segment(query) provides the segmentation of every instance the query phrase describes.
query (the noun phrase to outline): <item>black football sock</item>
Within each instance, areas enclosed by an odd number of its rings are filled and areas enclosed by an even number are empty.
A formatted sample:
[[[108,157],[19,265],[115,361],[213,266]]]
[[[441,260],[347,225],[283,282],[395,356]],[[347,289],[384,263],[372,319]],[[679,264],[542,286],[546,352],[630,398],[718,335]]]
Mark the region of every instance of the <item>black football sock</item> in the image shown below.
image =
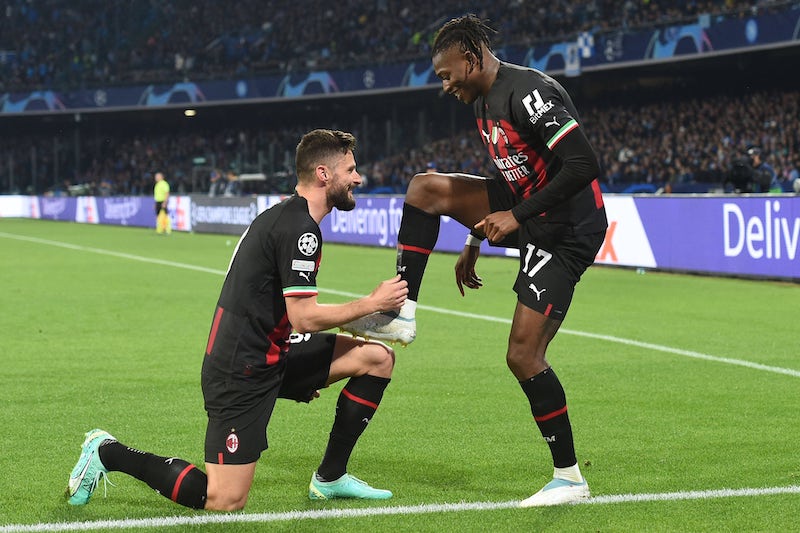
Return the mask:
[[[367,375],[351,378],[341,392],[337,401],[336,414],[325,455],[317,471],[318,477],[324,481],[334,481],[346,473],[349,459],[356,442],[367,426],[379,405],[385,390],[391,379]]]
[[[529,400],[533,416],[543,437],[549,445],[555,468],[563,468],[573,466],[577,461],[574,449],[573,435],[567,411],[566,398],[563,388],[551,367],[529,379],[519,383]]]
[[[181,459],[162,457],[128,447],[116,441],[108,441],[100,446],[98,450],[100,460],[108,471],[120,471],[144,482],[160,494],[181,505],[196,509],[204,509],[205,505],[207,489],[207,478],[206,474],[191,464]]]
[[[403,213],[401,225],[398,235],[397,271],[403,279],[407,281],[409,290],[408,299],[417,302],[421,284],[428,258],[434,247],[438,238],[440,219],[439,215],[431,215],[405,202],[403,209]]]

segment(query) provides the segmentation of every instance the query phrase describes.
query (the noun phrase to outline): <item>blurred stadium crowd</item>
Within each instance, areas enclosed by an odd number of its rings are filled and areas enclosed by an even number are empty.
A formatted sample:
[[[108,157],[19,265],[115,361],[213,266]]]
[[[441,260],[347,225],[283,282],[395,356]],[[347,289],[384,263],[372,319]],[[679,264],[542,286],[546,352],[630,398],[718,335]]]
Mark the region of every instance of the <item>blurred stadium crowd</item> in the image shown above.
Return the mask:
[[[337,68],[427,57],[434,31],[447,19],[464,13],[465,5],[459,0],[383,0],[340,2],[335,5],[322,0],[239,0],[231,3],[212,0],[83,0],[74,3],[61,0],[8,0],[0,17],[0,93],[48,89],[60,90],[120,84],[180,81],[186,75],[195,80],[251,76],[300,69]],[[553,0],[547,3],[518,0],[478,0],[469,4],[469,9],[490,21],[499,32],[494,46],[523,45],[564,38],[585,30],[602,31],[674,24],[679,21],[695,20],[698,13],[739,13],[745,15],[785,3],[767,0],[708,0],[704,1],[644,0]]]
[[[775,185],[789,193],[800,174],[800,92],[764,91],[741,97],[712,97],[679,103],[665,102],[640,106],[624,105],[585,108],[582,112],[585,127],[601,160],[604,172],[601,182],[607,191],[655,192],[666,187],[674,192],[705,192],[710,189],[725,190],[732,164],[752,146],[760,146],[777,174]],[[146,194],[152,186],[152,173],[161,168],[179,191],[191,192],[197,179],[206,184],[212,170],[201,168],[199,177],[193,159],[202,155],[219,173],[229,169],[242,169],[242,160],[252,160],[255,154],[269,152],[277,154],[279,167],[290,173],[293,167],[292,155],[299,136],[315,124],[272,129],[227,129],[199,130],[179,135],[168,133],[147,135],[125,134],[87,139],[80,174],[77,179],[48,189],[53,194],[65,194],[71,184],[85,184],[89,191],[99,195]],[[455,135],[417,146],[410,138],[397,153],[359,159],[359,169],[366,179],[362,192],[386,193],[403,192],[414,173],[426,171],[431,164],[441,171],[460,172],[489,176],[495,174],[475,128],[467,128]],[[51,142],[32,136],[23,136],[7,144],[0,151],[0,160],[6,159],[9,152],[23,154],[38,146],[41,176],[54,173]],[[274,192],[285,192],[290,185],[282,181],[271,184]],[[14,159],[21,168],[30,164],[30,159],[25,156]],[[339,126],[358,133],[359,124],[344,124]]]
[[[355,1],[333,6],[320,0],[241,0],[235,3],[194,0],[137,1],[133,0],[9,0],[0,14],[0,93],[47,88],[58,89],[174,80],[186,76],[196,79],[220,79],[312,68],[335,67],[428,57],[432,33],[447,18],[464,12],[459,0]],[[577,101],[583,121],[603,164],[602,186],[608,191],[697,192],[725,189],[732,168],[750,146],[760,146],[777,175],[770,188],[790,191],[800,169],[800,90],[775,88],[649,101],[632,99],[613,105]],[[298,121],[268,126],[230,123],[182,130],[118,128],[111,134],[83,136],[81,149],[73,148],[71,137],[9,132],[0,136],[0,173],[18,177],[13,180],[0,179],[0,192],[68,194],[70,190],[101,195],[149,194],[156,169],[165,172],[175,191],[191,192],[208,183],[212,173],[243,172],[246,165],[268,154],[283,175],[292,173],[294,147],[302,132],[322,124]],[[691,1],[663,1],[555,0],[547,4],[520,0],[478,1],[469,7],[482,17],[489,18],[500,31],[495,47],[567,37],[589,29],[598,31],[659,25],[696,18],[697,13],[750,13],[767,10],[786,2],[725,0]],[[494,173],[474,126],[421,143],[410,134],[388,148],[359,153],[359,167],[365,178],[364,192],[403,192],[413,174],[433,167],[488,176]],[[365,131],[356,116],[351,123],[326,124],[354,132],[359,138],[383,132]],[[271,192],[288,192],[292,184],[285,179],[268,182]],[[398,129],[413,132],[412,116],[398,116]],[[67,176],[54,185],[46,176]]]

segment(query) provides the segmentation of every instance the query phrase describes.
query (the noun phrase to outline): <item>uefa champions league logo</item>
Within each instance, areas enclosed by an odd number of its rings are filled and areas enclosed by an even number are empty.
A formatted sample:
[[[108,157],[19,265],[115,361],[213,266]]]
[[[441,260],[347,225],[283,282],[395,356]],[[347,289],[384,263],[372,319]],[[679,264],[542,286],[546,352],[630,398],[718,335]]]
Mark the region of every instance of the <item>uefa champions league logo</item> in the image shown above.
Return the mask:
[[[298,240],[298,248],[301,253],[306,256],[311,256],[317,251],[318,245],[318,241],[317,237],[313,233],[307,232],[302,235]]]

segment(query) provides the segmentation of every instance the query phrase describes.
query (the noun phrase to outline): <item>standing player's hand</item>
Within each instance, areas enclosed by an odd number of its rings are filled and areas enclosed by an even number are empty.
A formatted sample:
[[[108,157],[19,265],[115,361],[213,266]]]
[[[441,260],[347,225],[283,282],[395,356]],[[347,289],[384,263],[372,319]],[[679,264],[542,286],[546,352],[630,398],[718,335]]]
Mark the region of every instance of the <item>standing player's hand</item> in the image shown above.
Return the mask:
[[[501,241],[508,235],[519,229],[520,225],[509,209],[509,211],[499,211],[491,213],[473,227],[485,235],[492,242],[496,243]]]
[[[393,278],[381,282],[371,294],[370,296],[375,302],[377,308],[376,311],[390,311],[399,309],[403,304],[407,298],[408,292],[407,281],[401,279],[399,274]]]
[[[482,279],[476,273],[474,269],[475,265],[480,254],[480,247],[466,245],[458,258],[455,267],[455,272],[456,282],[462,297],[465,295],[463,287],[465,286],[471,289],[479,289],[482,285]]]

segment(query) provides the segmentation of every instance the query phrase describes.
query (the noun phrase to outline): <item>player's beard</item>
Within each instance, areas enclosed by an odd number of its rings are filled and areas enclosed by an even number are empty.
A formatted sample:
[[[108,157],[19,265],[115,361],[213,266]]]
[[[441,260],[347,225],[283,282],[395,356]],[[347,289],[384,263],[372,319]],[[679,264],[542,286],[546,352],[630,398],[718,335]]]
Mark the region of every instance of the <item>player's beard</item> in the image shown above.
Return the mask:
[[[353,196],[348,186],[342,186],[330,190],[328,194],[328,204],[341,211],[348,211],[353,210],[356,204],[355,198]]]

